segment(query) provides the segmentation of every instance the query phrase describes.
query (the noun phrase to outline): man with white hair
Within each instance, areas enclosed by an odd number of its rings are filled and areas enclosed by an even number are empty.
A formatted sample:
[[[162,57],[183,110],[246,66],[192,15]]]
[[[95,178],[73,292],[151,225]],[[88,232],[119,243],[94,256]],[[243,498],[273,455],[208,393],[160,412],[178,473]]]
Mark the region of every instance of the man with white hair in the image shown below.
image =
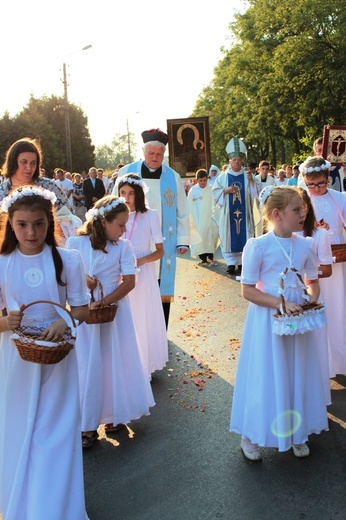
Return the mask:
[[[183,254],[188,251],[190,242],[189,209],[183,183],[179,174],[163,162],[167,142],[169,136],[158,128],[142,132],[144,159],[127,165],[120,169],[118,173],[119,178],[128,173],[135,173],[144,179],[149,189],[146,196],[150,208],[158,210],[164,241],[164,256],[161,260],[158,276],[166,323],[168,327],[170,304],[174,298],[174,291],[176,268],[176,253]],[[117,184],[113,189],[113,195],[117,195]]]

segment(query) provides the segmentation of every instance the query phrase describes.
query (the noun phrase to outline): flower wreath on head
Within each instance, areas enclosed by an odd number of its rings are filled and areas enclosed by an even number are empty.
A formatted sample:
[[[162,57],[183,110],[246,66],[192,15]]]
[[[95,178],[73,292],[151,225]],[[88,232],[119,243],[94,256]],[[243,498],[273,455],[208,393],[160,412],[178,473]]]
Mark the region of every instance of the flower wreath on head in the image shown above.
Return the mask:
[[[261,190],[260,194],[259,195],[259,199],[261,206],[265,206],[264,205],[267,199],[274,189],[278,187],[281,188],[281,186],[276,186],[270,185],[272,186],[267,186]]]
[[[56,202],[57,198],[54,192],[43,188],[37,187],[26,186],[24,187],[18,188],[10,193],[9,195],[4,198],[1,204],[1,208],[3,212],[7,213],[11,205],[18,200],[24,197],[32,196],[34,195],[42,197],[47,200],[50,200],[53,205]]]
[[[145,182],[140,178],[136,179],[130,177],[126,177],[132,173],[128,173],[128,174],[121,177],[117,177],[116,183],[115,184],[116,188],[118,188],[120,183],[121,184],[127,184],[125,183],[139,185],[142,189],[145,195],[149,190],[149,189]]]
[[[114,209],[120,204],[126,204],[126,201],[124,197],[119,197],[110,203],[104,206],[102,206],[98,208],[93,207],[87,212],[85,216],[86,220],[91,220],[104,219],[107,214],[108,213]]]
[[[313,158],[314,157],[308,157],[304,163],[303,163],[299,166],[299,170],[302,174],[306,174],[314,172],[318,172],[328,170],[331,168],[331,164],[328,160],[323,160],[326,161],[322,164],[318,166],[310,167],[307,168],[304,166],[307,161]]]

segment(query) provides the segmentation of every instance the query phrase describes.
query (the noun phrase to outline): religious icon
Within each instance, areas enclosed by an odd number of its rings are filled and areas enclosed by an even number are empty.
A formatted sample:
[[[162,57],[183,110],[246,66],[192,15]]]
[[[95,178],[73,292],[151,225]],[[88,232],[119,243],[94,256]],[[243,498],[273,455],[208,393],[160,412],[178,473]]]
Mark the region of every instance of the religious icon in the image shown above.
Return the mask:
[[[323,151],[322,155],[324,159],[328,160],[333,165],[340,165],[346,162],[346,126],[325,125],[324,129],[323,142]]]
[[[201,117],[199,118],[192,118],[167,120],[167,130],[169,138],[168,147],[169,145],[169,165],[183,177],[194,177],[197,170],[202,168],[208,171],[211,164],[209,128],[209,121],[208,117]]]

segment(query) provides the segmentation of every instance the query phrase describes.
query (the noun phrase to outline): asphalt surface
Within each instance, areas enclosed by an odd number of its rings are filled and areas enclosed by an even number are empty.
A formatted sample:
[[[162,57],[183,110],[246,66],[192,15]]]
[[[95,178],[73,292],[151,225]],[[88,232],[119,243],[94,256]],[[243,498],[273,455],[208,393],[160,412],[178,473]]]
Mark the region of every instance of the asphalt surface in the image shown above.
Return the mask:
[[[333,403],[329,408],[329,432],[310,436],[310,456],[305,459],[296,459],[292,452],[279,453],[274,449],[264,449],[262,462],[252,463],[246,460],[240,451],[238,435],[229,432],[230,411],[235,373],[247,303],[241,298],[239,281],[227,276],[225,262],[217,254],[218,265],[210,267],[198,266],[196,260],[189,257],[179,258],[175,301],[172,306],[168,332],[170,357],[167,367],[153,376],[152,385],[156,406],[152,408],[151,415],[135,421],[117,433],[105,435],[103,428],[99,429],[100,437],[89,450],[84,451],[85,480],[87,511],[91,520],[298,520],[346,520],[346,377],[341,376],[331,381]]]

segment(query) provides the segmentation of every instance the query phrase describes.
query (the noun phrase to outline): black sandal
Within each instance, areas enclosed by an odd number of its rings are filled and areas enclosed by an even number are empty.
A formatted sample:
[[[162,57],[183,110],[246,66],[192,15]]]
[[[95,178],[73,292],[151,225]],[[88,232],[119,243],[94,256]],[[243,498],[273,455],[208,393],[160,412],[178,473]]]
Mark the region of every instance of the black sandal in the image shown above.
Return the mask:
[[[109,423],[105,425],[105,433],[110,433],[117,432],[121,430],[123,426],[124,425],[120,423],[116,425],[111,424],[113,423]]]
[[[90,448],[95,440],[98,439],[98,435],[97,431],[93,431],[92,433],[91,431],[91,435],[86,435],[86,434],[82,432],[82,437],[81,435],[82,443],[82,447],[85,448]]]

